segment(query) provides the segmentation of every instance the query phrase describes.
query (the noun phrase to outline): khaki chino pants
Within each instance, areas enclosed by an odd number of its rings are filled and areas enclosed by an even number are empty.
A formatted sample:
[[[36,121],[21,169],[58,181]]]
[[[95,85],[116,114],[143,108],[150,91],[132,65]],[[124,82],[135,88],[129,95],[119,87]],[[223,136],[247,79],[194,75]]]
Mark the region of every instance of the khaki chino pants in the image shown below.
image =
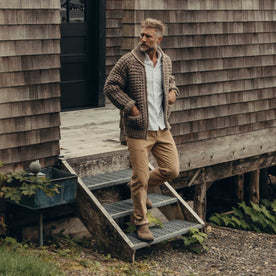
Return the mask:
[[[127,137],[128,148],[130,156],[130,160],[132,167],[132,175],[130,183],[131,195],[133,206],[134,224],[139,225],[147,224],[148,220],[146,216],[147,212],[146,203],[148,189],[152,188],[176,177],[179,173],[179,163],[177,149],[171,133],[167,128],[163,130],[155,131],[148,131],[147,139],[139,139]],[[149,171],[148,160],[151,151],[156,160],[158,165],[153,171]]]

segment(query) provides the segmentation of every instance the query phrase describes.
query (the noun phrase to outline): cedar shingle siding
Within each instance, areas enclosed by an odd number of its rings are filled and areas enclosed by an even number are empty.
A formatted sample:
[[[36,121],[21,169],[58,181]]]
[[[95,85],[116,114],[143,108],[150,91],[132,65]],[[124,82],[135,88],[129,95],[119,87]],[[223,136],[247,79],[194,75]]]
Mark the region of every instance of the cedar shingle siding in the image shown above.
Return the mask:
[[[105,65],[106,63],[106,74],[108,75],[114,65],[117,61],[122,55],[122,27],[123,23],[122,20],[124,12],[122,6],[123,0],[106,0],[106,60]]]
[[[0,160],[6,165],[2,170],[8,171],[16,169],[20,170],[34,160],[39,159],[43,166],[53,166],[59,154],[60,96],[59,84],[60,78],[59,74],[60,62],[59,56],[60,52],[60,33],[59,29],[60,19],[60,0],[30,0],[26,1],[22,0],[13,1],[7,0],[1,0],[0,7]]]
[[[276,72],[275,68],[276,58],[276,3],[272,0],[138,0],[106,0],[106,75],[121,55],[135,46],[139,35],[140,23],[145,17],[154,17],[162,20],[167,27],[166,36],[161,45],[164,51],[172,58],[174,74],[181,93],[180,97],[174,106],[171,118],[172,132],[179,149],[181,170],[187,170],[259,155],[276,151],[276,95]],[[9,169],[20,169],[34,159],[40,159],[44,166],[53,165],[59,155],[60,95],[59,85],[60,49],[59,14],[60,0],[0,0],[0,158]]]
[[[139,33],[141,20],[147,17],[152,17],[162,20],[166,26],[166,36],[161,44],[162,48],[173,59],[173,70],[181,95],[174,107],[171,118],[172,131],[179,150],[182,171],[230,161],[269,152],[275,152],[276,146],[276,66],[276,49],[275,45],[276,37],[276,5],[274,0],[174,0],[161,0],[157,1],[137,0],[123,2],[125,10],[123,21],[123,44],[124,51],[130,49],[136,44]]]

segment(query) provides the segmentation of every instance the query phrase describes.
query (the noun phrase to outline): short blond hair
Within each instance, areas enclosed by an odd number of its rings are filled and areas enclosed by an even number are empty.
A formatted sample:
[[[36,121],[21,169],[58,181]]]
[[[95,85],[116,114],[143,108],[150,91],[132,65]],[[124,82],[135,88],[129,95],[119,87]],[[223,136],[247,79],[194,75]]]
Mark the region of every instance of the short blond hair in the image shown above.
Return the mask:
[[[148,18],[143,21],[142,20],[141,27],[142,28],[154,28],[159,35],[162,36],[163,36],[165,29],[165,27],[163,23],[159,20],[157,20],[152,18]]]

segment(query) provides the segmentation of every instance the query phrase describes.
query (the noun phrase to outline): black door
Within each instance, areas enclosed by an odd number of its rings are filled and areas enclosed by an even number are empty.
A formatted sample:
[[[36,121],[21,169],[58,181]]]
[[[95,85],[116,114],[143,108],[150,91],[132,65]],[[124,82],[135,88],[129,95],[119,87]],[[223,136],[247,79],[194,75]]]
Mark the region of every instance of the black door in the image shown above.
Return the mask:
[[[61,90],[61,109],[68,109],[104,106],[103,87],[104,78],[105,42],[105,27],[105,22],[104,18],[105,8],[105,1],[99,0],[61,0]]]

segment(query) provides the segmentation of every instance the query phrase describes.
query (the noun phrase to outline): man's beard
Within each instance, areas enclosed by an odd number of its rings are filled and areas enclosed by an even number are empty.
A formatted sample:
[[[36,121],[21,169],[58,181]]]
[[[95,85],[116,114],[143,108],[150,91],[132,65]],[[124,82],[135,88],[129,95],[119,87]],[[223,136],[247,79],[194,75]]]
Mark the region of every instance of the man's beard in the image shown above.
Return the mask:
[[[146,44],[142,43],[140,43],[140,50],[145,53],[147,53],[157,48],[157,47],[156,43],[155,45],[152,46],[154,47],[150,47]]]

